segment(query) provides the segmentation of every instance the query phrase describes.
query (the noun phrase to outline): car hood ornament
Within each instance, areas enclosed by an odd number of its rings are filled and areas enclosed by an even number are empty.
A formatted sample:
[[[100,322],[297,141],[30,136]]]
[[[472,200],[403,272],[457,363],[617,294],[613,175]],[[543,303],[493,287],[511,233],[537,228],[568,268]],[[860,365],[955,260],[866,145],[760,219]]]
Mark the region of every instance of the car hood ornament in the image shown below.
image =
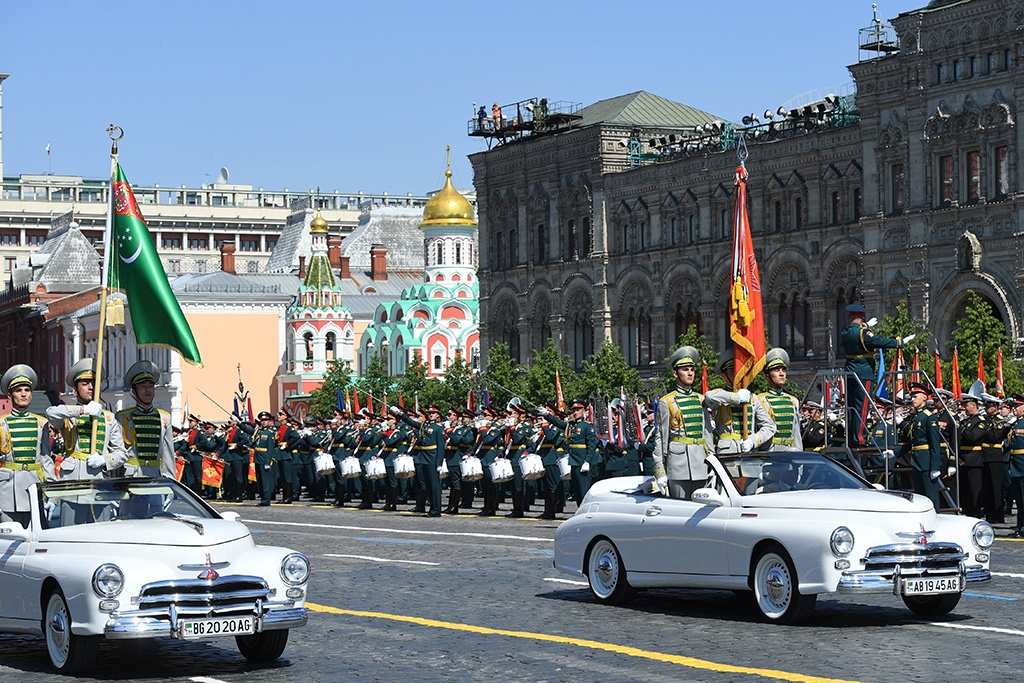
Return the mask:
[[[220,577],[214,566],[210,554],[206,552],[206,568],[196,577],[201,580],[215,580]]]

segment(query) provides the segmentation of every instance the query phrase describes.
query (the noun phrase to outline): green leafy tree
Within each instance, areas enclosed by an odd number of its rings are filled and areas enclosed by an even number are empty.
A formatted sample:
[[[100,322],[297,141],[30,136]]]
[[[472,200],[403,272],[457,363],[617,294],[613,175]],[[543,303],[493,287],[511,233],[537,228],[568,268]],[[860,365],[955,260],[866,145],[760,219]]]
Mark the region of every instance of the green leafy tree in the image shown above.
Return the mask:
[[[440,405],[444,402],[445,388],[440,380],[429,377],[428,369],[418,350],[414,352],[413,362],[407,365],[405,373],[398,381],[395,390],[401,394],[404,406],[408,410],[414,410],[417,399],[421,407],[433,403]],[[397,404],[397,397],[394,402]]]
[[[714,371],[720,355],[707,341],[704,335],[698,333],[696,325],[691,325],[685,333],[680,336],[677,342],[670,350],[670,354],[682,346],[691,346],[696,348],[702,361],[707,367],[709,389],[725,387],[725,382]],[[667,365],[667,357],[663,363],[662,381],[660,388],[662,393],[674,390],[675,386],[675,379],[671,369]],[[699,389],[702,379],[702,368],[698,365],[695,386]]]
[[[333,411],[337,404],[337,392],[340,388],[343,393],[347,390],[351,381],[352,370],[343,363],[335,363],[334,367],[327,372],[320,387],[313,391],[311,395],[311,413],[316,416],[326,418],[333,415]]]
[[[448,365],[444,373],[443,388],[442,408],[453,408],[457,410],[465,410],[469,391],[474,388],[474,380],[470,375],[469,368],[462,355],[457,355],[455,359]]]
[[[572,381],[572,395],[587,398],[596,394],[613,397],[618,395],[623,387],[628,395],[636,395],[645,393],[645,388],[637,370],[629,365],[619,347],[605,340],[599,350],[582,363],[582,372]]]
[[[903,339],[911,335],[916,335],[903,351],[904,364],[908,369],[912,366],[914,355],[918,354],[920,369],[930,377],[934,372],[934,364],[928,364],[932,359],[928,350],[932,348],[932,335],[923,324],[910,318],[907,302],[903,300],[898,300],[895,313],[885,316],[874,329],[875,334],[895,339]],[[896,350],[884,350],[887,371],[891,365]],[[919,381],[913,379],[909,381]]]
[[[549,338],[545,347],[535,354],[527,372],[525,386],[525,399],[534,404],[543,405],[555,403],[555,389],[556,369],[561,376],[565,400],[571,399],[565,390],[567,386],[571,386],[575,373],[572,369],[571,359],[556,348],[553,340]]]
[[[1012,360],[1013,354],[1006,333],[1004,323],[994,315],[991,303],[971,289],[968,293],[969,300],[963,315],[952,332],[950,345],[958,349],[961,383],[965,391],[977,378],[979,349],[981,351],[986,375],[986,386],[990,392],[995,389],[997,358],[1000,348],[1003,352],[1004,394],[1020,392],[1024,386],[1020,364]]]
[[[492,345],[488,351],[487,370],[481,375],[481,385],[489,390],[491,404],[496,406],[503,407],[515,396],[523,397],[526,385],[524,370],[509,354],[509,346],[505,343]]]
[[[368,407],[369,396],[373,396],[374,406],[374,411],[379,413],[381,403],[387,393],[389,403],[397,402],[397,397],[392,390],[394,380],[387,372],[380,354],[375,354],[370,358],[363,375],[353,382],[354,386],[360,393],[359,400],[362,408]]]

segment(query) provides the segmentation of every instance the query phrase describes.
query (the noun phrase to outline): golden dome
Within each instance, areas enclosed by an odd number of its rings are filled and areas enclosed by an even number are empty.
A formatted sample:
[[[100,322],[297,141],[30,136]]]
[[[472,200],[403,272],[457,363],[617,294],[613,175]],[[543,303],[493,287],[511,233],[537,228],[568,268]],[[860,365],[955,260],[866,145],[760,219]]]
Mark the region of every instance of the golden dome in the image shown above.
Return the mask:
[[[439,192],[430,199],[424,208],[423,219],[419,227],[444,226],[477,226],[472,204],[454,188],[451,181],[450,158],[449,158],[445,185]]]
[[[321,215],[318,209],[316,215],[311,222],[310,227],[311,233],[314,234],[320,233],[324,234],[328,233],[328,223]]]

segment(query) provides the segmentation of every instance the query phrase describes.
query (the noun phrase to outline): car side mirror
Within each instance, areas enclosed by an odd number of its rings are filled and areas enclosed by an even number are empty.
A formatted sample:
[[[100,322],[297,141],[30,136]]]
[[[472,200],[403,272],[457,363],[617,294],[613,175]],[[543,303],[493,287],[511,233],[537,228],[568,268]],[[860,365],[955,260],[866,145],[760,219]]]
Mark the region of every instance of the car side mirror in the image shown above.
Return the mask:
[[[225,511],[220,513],[221,518],[229,521],[236,522],[240,522],[241,518],[240,514],[234,511]]]
[[[728,501],[725,495],[713,488],[698,488],[691,495],[691,500],[697,503],[714,507],[720,507],[725,506]]]
[[[873,488],[880,491],[885,491],[886,489],[884,485],[880,483],[872,483]]]
[[[14,522],[5,522],[0,525],[0,543],[7,541],[27,541],[29,538],[29,532],[20,523]]]

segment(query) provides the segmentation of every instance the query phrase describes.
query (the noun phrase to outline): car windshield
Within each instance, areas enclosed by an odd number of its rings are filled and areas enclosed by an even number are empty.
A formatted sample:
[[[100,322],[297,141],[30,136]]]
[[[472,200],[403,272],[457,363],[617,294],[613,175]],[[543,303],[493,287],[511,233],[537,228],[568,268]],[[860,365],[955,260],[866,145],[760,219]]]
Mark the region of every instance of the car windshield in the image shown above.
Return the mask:
[[[835,462],[816,453],[794,452],[747,453],[741,456],[721,458],[722,463],[737,489],[742,495],[754,495],[799,490],[824,489],[863,489],[871,487],[855,475]]]
[[[187,523],[217,517],[200,500],[177,482],[169,479],[120,478],[49,482],[38,487],[42,525],[44,529],[105,522],[159,518],[177,519]]]

